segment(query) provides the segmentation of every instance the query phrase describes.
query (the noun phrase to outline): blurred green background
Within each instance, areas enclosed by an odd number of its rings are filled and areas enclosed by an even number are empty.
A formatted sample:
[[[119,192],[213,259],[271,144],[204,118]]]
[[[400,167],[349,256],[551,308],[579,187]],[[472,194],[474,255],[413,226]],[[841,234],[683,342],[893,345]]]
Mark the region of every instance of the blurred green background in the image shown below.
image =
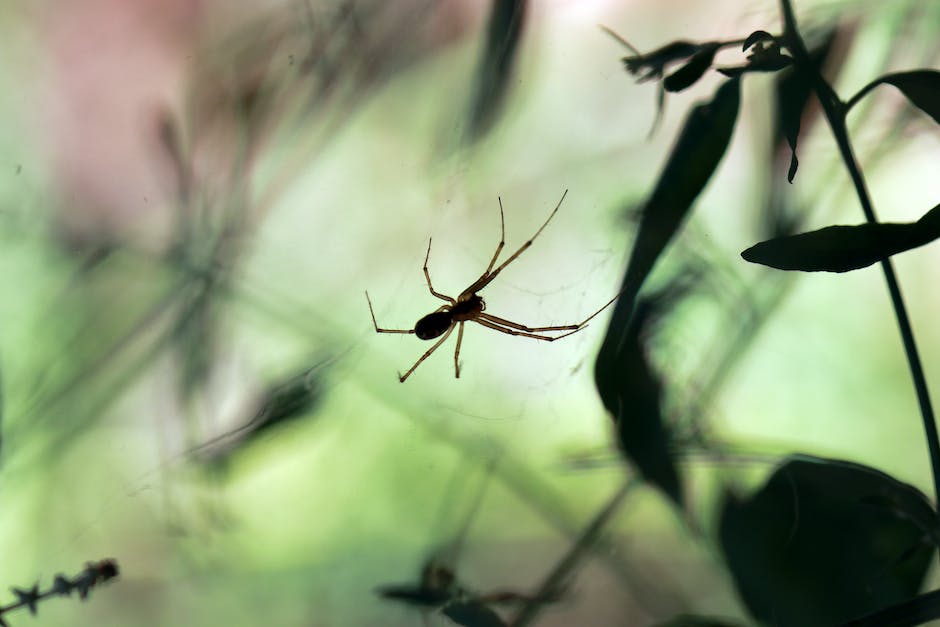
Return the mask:
[[[597,26],[609,27],[646,51],[676,39],[737,38],[757,29],[778,30],[776,1],[529,2],[514,66],[499,112],[475,134],[471,123],[490,6],[483,2],[227,2],[82,0],[65,3],[5,1],[0,17],[0,375],[2,382],[0,549],[4,585],[24,587],[105,557],[118,559],[122,577],[81,604],[61,598],[41,604],[37,618],[11,614],[14,625],[421,625],[421,612],[375,594],[382,585],[417,582],[423,563],[443,559],[470,589],[533,591],[631,472],[617,457],[591,375],[604,318],[563,342],[542,343],[469,325],[463,339],[461,379],[453,378],[452,339],[401,385],[397,378],[428,346],[413,337],[375,334],[363,292],[369,290],[380,325],[405,329],[439,305],[427,292],[420,266],[431,237],[430,271],[437,289],[455,296],[483,271],[499,238],[498,196],[505,207],[507,251],[529,238],[568,188],[558,215],[531,248],[486,290],[488,312],[530,325],[577,323],[615,294],[632,239],[636,207],[652,187],[688,107],[711,94],[718,76],[668,99],[662,125],[652,136],[657,87],[633,82],[619,60],[627,51]],[[763,236],[761,211],[772,188],[790,195],[808,227],[863,221],[830,137],[818,123],[800,141],[800,171],[793,186],[780,185],[785,168],[771,172],[772,76],[748,76],[733,144],[685,230],[654,277],[699,267],[701,286],[656,336],[654,360],[667,382],[668,411],[677,424],[692,424],[731,453],[721,459],[690,444],[679,453],[688,482],[690,521],[680,520],[655,490],[635,488],[562,599],[544,610],[538,625],[646,625],[684,611],[742,616],[720,558],[710,545],[718,484],[756,485],[780,456],[793,450],[863,461],[929,491],[929,466],[911,385],[879,269],[795,278],[745,264],[738,254]],[[808,34],[837,26],[837,89],[846,97],[883,71],[937,66],[938,4],[918,0],[885,2],[801,1],[796,5]],[[940,136],[890,88],[881,88],[850,121],[881,219],[914,220],[937,202]],[[940,361],[938,248],[930,245],[896,259],[934,397]],[[737,349],[730,342],[751,317],[766,318]],[[734,366],[720,383],[711,378],[723,357]],[[730,51],[720,64],[742,62]],[[428,624],[453,624],[434,614]]]

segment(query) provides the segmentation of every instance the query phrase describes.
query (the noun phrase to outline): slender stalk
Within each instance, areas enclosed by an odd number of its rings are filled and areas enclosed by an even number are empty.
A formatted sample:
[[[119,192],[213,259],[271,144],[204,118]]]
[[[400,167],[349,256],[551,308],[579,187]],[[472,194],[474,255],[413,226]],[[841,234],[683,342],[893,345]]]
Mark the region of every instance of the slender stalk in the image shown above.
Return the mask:
[[[510,623],[510,627],[525,627],[531,624],[536,618],[547,600],[552,598],[560,592],[568,578],[592,549],[599,539],[604,528],[620,507],[628,494],[638,483],[637,478],[629,478],[597,514],[568,552],[545,579],[534,597],[519,612],[515,619]]]
[[[784,26],[783,41],[793,55],[800,70],[809,73],[814,82],[814,87],[858,196],[863,211],[867,221],[872,224],[878,221],[872,205],[865,181],[854,154],[845,123],[847,108],[810,60],[806,47],[799,33],[790,0],[780,0]],[[940,441],[926,381],[907,312],[893,266],[889,258],[884,258],[881,264],[906,354],[923,421],[930,456],[936,501],[940,504]]]

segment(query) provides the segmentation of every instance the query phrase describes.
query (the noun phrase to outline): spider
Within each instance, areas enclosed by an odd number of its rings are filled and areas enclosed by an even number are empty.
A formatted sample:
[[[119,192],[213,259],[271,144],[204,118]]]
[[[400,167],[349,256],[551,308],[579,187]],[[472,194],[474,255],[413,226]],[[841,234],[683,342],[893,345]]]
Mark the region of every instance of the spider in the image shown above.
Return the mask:
[[[505,245],[505,227],[502,203],[499,197],[501,228],[501,237],[494,254],[482,275],[461,292],[456,299],[436,291],[432,284],[428,267],[431,244],[430,238],[423,269],[428,288],[432,296],[448,302],[418,320],[413,329],[389,329],[378,327],[371,301],[366,290],[366,296],[376,333],[415,334],[419,339],[430,340],[440,337],[404,374],[399,373],[399,382],[404,382],[418,367],[427,358],[448,339],[454,328],[458,328],[456,349],[454,355],[455,377],[459,378],[460,372],[459,355],[465,322],[475,322],[490,329],[506,334],[531,338],[551,342],[571,335],[585,328],[588,322],[616,301],[620,293],[578,324],[533,327],[524,325],[485,312],[486,306],[484,299],[478,293],[494,280],[502,270],[515,260],[529,247],[556,214],[567,194],[567,189],[547,219],[531,238],[497,267],[496,262]]]

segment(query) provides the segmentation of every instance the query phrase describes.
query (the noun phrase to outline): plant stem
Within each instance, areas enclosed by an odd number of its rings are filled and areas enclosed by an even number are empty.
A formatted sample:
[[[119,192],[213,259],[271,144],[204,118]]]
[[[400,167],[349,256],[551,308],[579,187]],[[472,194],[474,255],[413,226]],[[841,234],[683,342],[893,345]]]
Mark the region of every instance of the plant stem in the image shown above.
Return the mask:
[[[566,580],[596,544],[604,528],[620,507],[628,494],[639,483],[636,478],[629,478],[597,514],[568,552],[545,579],[536,595],[519,612],[515,619],[510,623],[510,627],[526,627],[533,622],[546,602],[560,593]]]
[[[810,60],[806,47],[799,33],[790,0],[780,0],[784,26],[783,41],[793,55],[800,70],[809,73],[813,80],[815,90],[851,178],[867,221],[872,224],[878,221],[870,199],[865,180],[853,152],[845,122],[847,108]],[[940,504],[940,441],[926,381],[907,312],[893,266],[889,258],[880,261],[897,321],[921,411],[930,456],[936,501]]]

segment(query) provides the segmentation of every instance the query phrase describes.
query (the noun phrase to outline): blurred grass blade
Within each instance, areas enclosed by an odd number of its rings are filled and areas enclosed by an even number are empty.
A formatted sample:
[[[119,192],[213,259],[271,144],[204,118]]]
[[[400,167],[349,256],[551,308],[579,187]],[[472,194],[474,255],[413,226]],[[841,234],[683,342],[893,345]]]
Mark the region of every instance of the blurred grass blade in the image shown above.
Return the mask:
[[[783,270],[845,272],[866,267],[888,257],[926,244],[940,237],[940,204],[915,223],[869,223],[853,226],[838,225],[800,234],[772,239],[754,245],[741,253],[745,260]]]
[[[510,81],[524,27],[527,4],[527,0],[492,0],[486,46],[477,74],[475,94],[470,112],[469,131],[469,141],[476,141],[491,128],[501,109]]]
[[[625,337],[636,298],[645,280],[663,251],[682,224],[695,200],[704,188],[724,154],[731,138],[738,110],[740,90],[740,79],[728,79],[717,91],[711,102],[697,105],[688,116],[679,137],[651,195],[644,205],[633,249],[621,287],[621,296],[615,306],[607,333],[598,356],[597,368],[607,368],[603,364],[613,358]],[[617,404],[607,405],[608,410],[614,413]]]
[[[719,48],[719,43],[703,44],[701,49],[693,55],[687,63],[664,79],[663,84],[664,89],[669,92],[679,92],[691,86],[699,80],[710,67]]]
[[[919,108],[940,124],[940,71],[934,70],[916,70],[907,72],[895,73],[882,76],[868,84],[849,100],[846,106],[846,112],[870,91],[881,84],[891,84],[900,90],[914,106]]]
[[[914,597],[922,587],[935,548],[924,541],[924,532],[914,519],[936,518],[924,493],[875,469],[854,463],[803,456],[790,457],[756,493],[744,499],[728,495],[720,520],[720,543],[741,598],[756,620],[781,627],[806,627],[835,625]],[[873,500],[890,502],[896,511],[872,505]]]

